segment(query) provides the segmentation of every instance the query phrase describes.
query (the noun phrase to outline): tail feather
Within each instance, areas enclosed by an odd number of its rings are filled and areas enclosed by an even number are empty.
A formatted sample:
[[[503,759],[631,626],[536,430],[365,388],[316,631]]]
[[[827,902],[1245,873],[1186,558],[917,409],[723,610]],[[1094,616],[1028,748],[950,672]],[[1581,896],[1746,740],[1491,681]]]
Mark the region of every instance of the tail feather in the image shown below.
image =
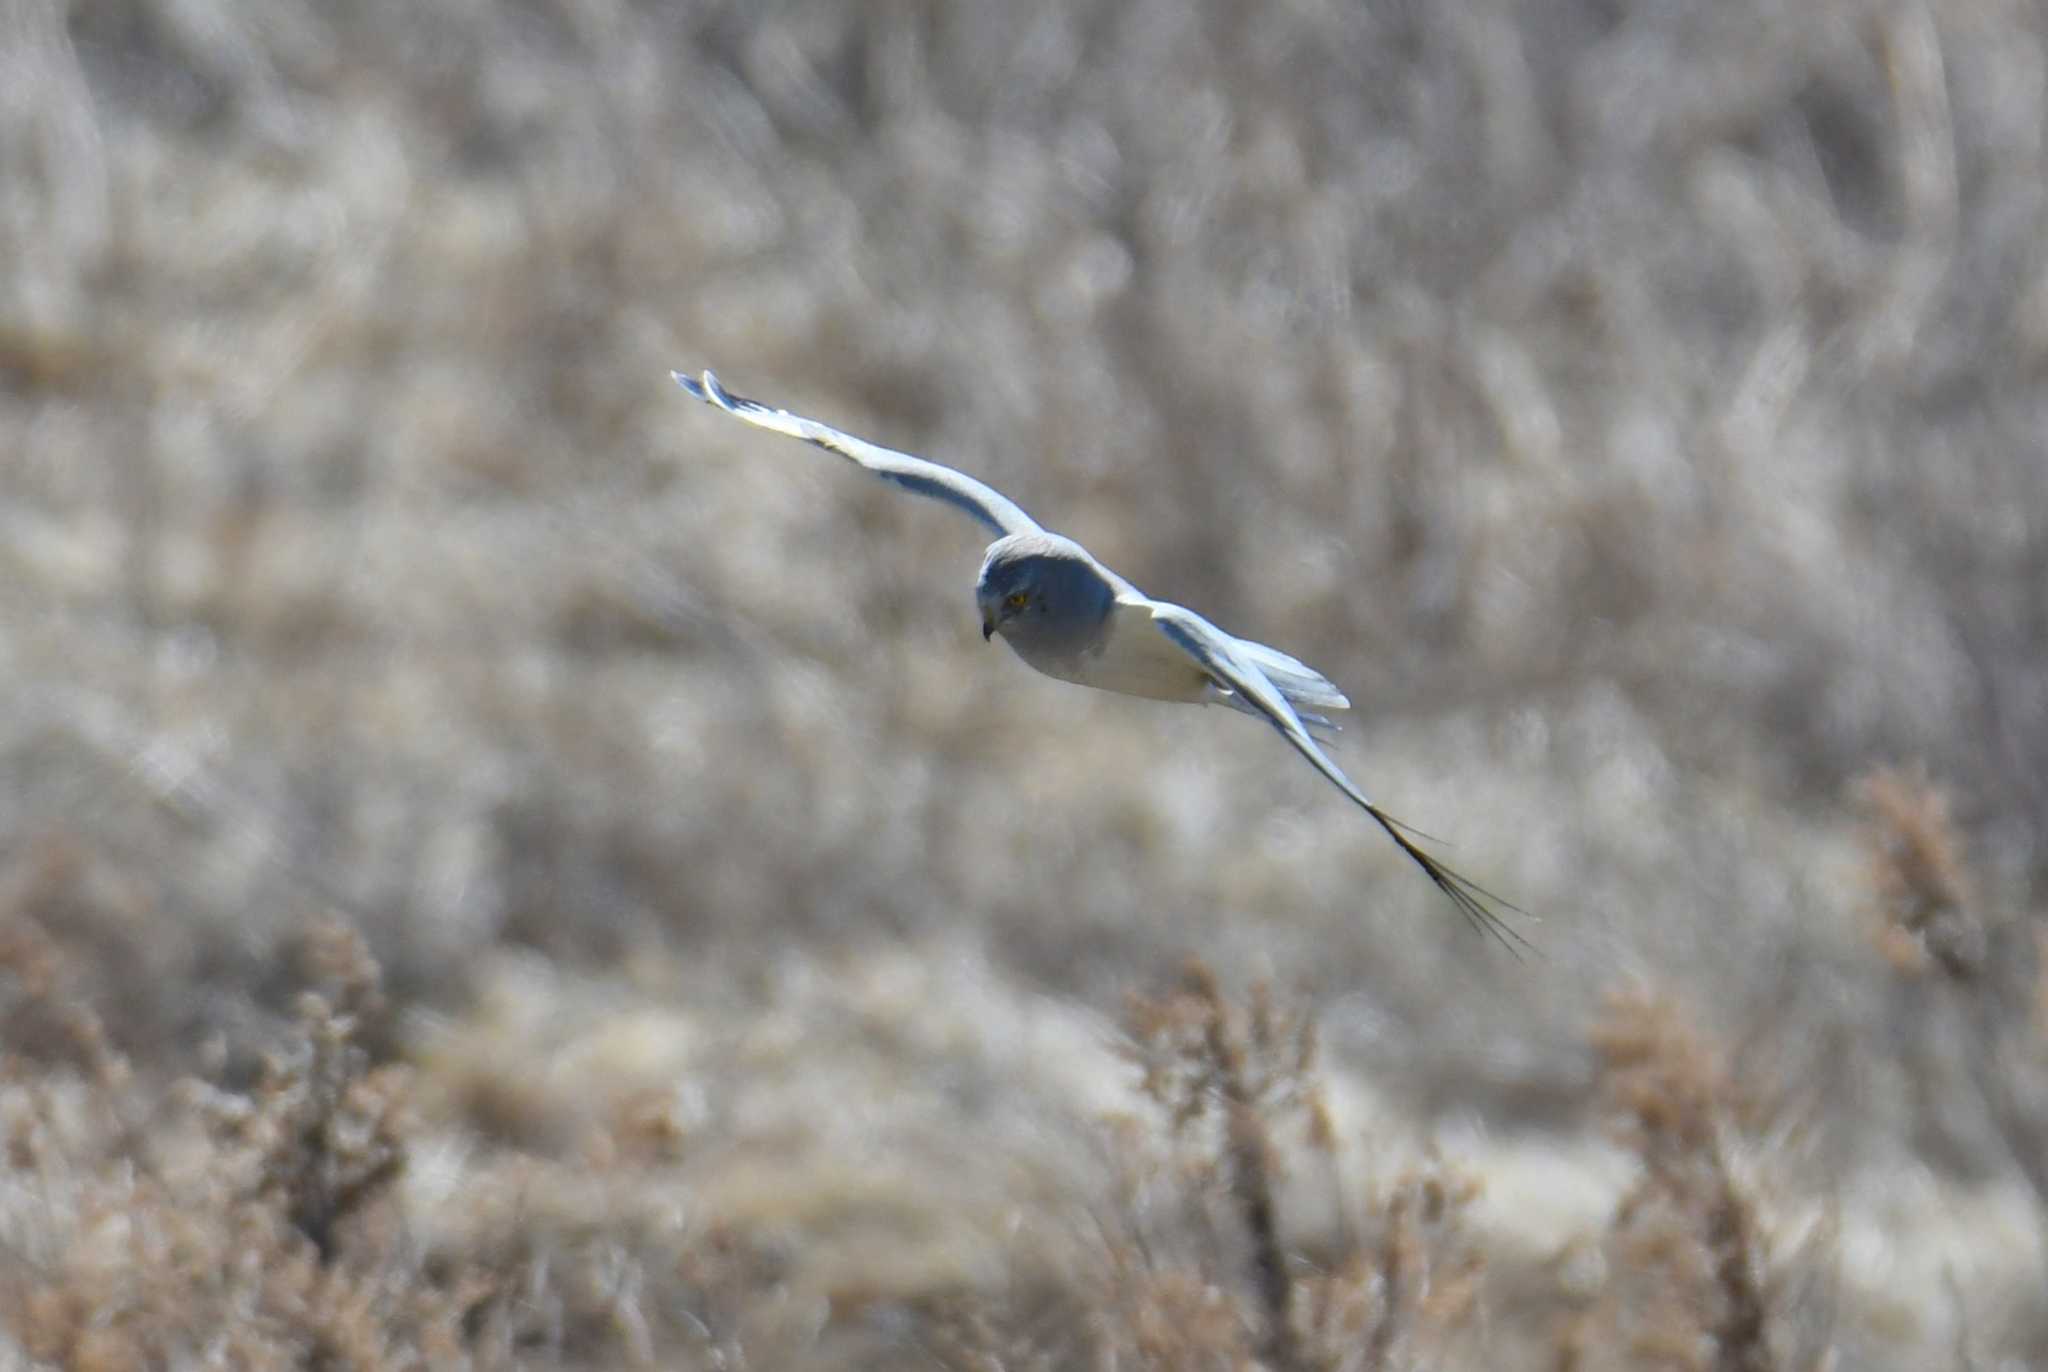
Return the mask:
[[[1328,742],[1342,731],[1324,712],[1349,709],[1349,699],[1322,674],[1288,654],[1252,640],[1233,639],[1235,650],[1258,669],[1286,700],[1311,735]],[[1264,712],[1228,688],[1219,684],[1212,686],[1214,700],[1255,718],[1266,719]]]
[[[1297,708],[1306,706],[1316,710],[1349,708],[1349,699],[1324,676],[1292,656],[1266,645],[1251,640],[1237,639],[1234,645],[1239,653],[1259,668],[1260,672]]]
[[[1342,727],[1324,715],[1301,707],[1301,702],[1296,696],[1288,695],[1289,704],[1296,707],[1296,716],[1313,737],[1325,742],[1333,741],[1342,731]],[[1208,702],[1226,705],[1262,722],[1271,722],[1261,710],[1230,689],[1212,684],[1209,689]]]

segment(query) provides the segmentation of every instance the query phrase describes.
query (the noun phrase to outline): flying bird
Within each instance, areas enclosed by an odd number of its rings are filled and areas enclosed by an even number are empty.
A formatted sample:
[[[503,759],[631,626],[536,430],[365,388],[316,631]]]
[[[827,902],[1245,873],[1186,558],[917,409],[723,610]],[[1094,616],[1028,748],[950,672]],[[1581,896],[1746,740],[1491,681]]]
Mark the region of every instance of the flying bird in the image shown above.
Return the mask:
[[[1419,846],[1420,834],[1372,801],[1323,750],[1315,735],[1336,731],[1326,712],[1347,709],[1351,702],[1325,676],[1278,649],[1229,634],[1185,607],[1148,597],[1077,543],[1043,528],[1010,499],[986,484],[952,468],[877,445],[809,418],[731,394],[708,369],[697,377],[671,372],[686,392],[751,425],[806,441],[904,489],[942,502],[970,516],[995,537],[985,552],[975,589],[984,640],[999,635],[1026,664],[1046,675],[1099,689],[1170,702],[1222,704],[1264,720],[1329,781],[1376,822],[1475,928],[1489,934],[1516,955],[1532,946],[1502,918],[1499,909],[1527,913],[1460,874]]]

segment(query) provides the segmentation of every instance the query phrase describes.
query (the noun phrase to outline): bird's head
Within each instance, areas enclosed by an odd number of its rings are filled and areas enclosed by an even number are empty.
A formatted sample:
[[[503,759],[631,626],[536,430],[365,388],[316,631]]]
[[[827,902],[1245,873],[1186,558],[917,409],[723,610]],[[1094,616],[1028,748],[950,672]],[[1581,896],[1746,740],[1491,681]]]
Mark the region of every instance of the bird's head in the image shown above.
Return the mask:
[[[1109,578],[1079,544],[1039,529],[1002,538],[988,548],[975,591],[986,639],[1002,633],[1011,647],[1043,669],[1042,657],[1066,657],[1086,649],[1096,638],[1116,596]]]
[[[1042,572],[1043,558],[1023,554],[1000,544],[991,549],[977,582],[976,595],[985,641],[1020,617],[1036,610],[1043,614],[1046,603]]]

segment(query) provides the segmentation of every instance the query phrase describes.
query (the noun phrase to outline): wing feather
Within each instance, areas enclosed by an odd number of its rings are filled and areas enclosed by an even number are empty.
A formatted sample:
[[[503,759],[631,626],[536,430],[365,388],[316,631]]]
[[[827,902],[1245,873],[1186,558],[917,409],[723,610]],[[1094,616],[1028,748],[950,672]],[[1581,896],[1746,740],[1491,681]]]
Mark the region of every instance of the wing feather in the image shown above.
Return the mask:
[[[1040,530],[1040,526],[1016,504],[993,488],[957,470],[869,442],[816,421],[727,392],[712,372],[706,369],[699,378],[672,371],[672,378],[688,393],[752,425],[802,440],[848,459],[868,471],[904,489],[945,503],[970,515],[997,536]]]
[[[1424,850],[1410,837],[1405,824],[1378,806],[1334,763],[1311,736],[1302,719],[1284,695],[1243,651],[1241,642],[1182,606],[1154,601],[1153,620],[1163,633],[1188,653],[1222,687],[1253,707],[1331,783],[1375,820],[1410,859],[1416,863],[1474,927],[1496,939],[1516,957],[1535,950],[1527,939],[1505,922],[1498,910],[1503,909],[1527,916],[1527,912],[1473,882]]]

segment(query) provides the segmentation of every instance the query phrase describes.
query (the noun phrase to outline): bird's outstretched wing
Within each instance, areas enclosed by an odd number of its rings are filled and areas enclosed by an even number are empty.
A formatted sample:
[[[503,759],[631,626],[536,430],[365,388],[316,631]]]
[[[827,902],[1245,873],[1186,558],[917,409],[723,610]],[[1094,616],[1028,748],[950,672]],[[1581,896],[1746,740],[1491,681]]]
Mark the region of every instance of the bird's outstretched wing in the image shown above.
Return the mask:
[[[997,536],[1036,531],[1041,527],[1013,502],[993,488],[954,469],[874,444],[819,422],[727,392],[710,370],[695,378],[673,371],[672,378],[690,394],[754,426],[800,439],[844,457],[880,477],[914,493],[937,499],[969,514]]]
[[[1417,863],[1474,927],[1493,937],[1518,958],[1534,946],[1504,921],[1498,910],[1526,913],[1450,868],[1417,845],[1406,825],[1375,804],[1322,750],[1285,696],[1242,650],[1237,640],[1183,607],[1153,600],[1151,617],[1161,632],[1190,655],[1217,684],[1254,708],[1328,780],[1376,821],[1411,860]]]

